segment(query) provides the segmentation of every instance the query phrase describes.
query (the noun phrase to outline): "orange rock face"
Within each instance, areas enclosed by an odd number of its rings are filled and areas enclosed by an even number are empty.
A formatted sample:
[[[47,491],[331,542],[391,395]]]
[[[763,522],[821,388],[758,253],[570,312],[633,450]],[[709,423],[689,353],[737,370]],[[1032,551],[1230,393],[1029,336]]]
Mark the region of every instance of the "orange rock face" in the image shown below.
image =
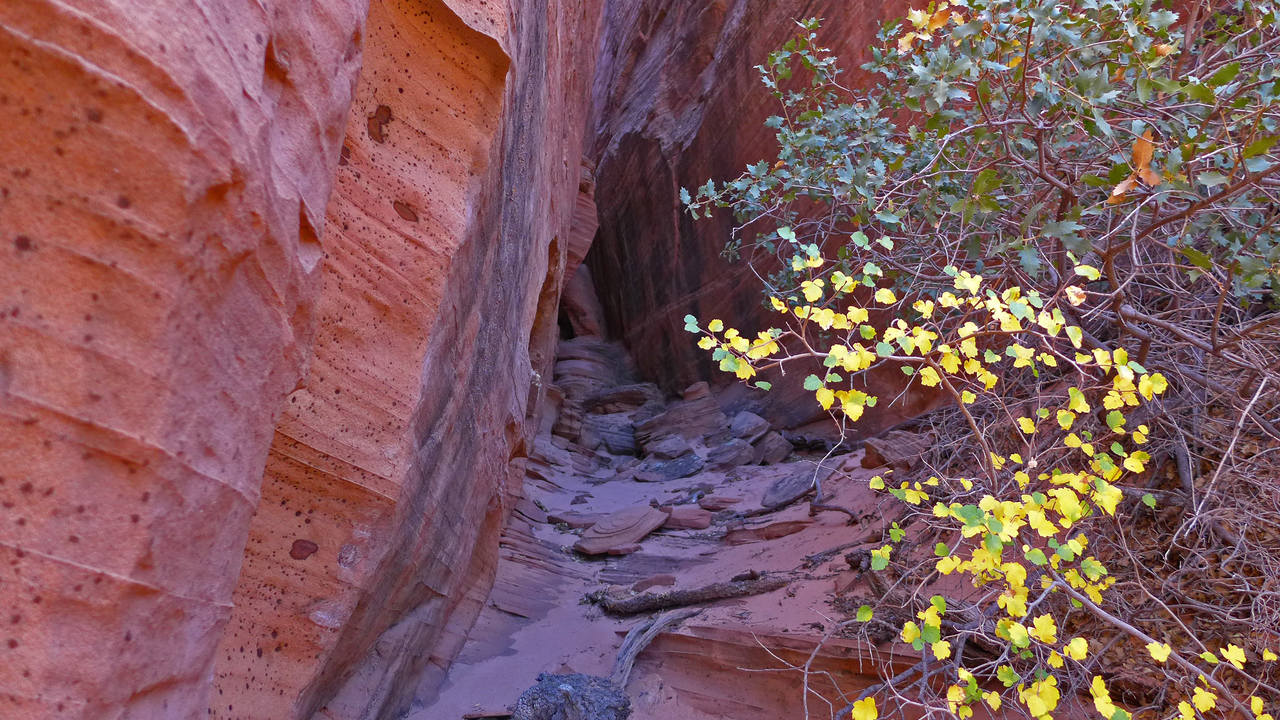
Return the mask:
[[[303,373],[312,327],[324,215],[359,60],[365,8],[360,0],[190,2],[5,0],[0,6],[0,481],[0,718],[191,718],[206,714],[215,647],[228,616],[263,463],[282,402]]]
[[[590,3],[553,3],[549,16],[502,3],[375,0],[370,6],[364,61],[329,209],[314,361],[304,386],[291,395],[270,447],[259,510],[253,520],[233,613],[219,650],[213,718],[383,717],[404,705],[423,672],[447,665],[491,586],[513,462],[523,455],[527,409],[540,398],[539,379],[550,356],[538,357],[557,331],[555,316],[578,197],[581,149],[598,10]]]

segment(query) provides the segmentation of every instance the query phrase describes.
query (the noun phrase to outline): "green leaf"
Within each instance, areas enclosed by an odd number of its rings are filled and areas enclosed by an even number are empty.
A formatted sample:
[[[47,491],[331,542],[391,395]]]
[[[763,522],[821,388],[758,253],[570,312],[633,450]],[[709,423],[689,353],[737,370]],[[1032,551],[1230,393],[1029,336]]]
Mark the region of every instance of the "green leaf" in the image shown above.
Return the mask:
[[[1261,138],[1251,143],[1243,149],[1242,156],[1247,159],[1262,155],[1268,152],[1271,148],[1280,139],[1280,135],[1274,135]]]
[[[1155,497],[1151,493],[1147,493],[1142,496],[1141,501],[1142,503],[1150,508],[1154,509],[1157,504]]]
[[[939,614],[945,614],[947,609],[947,604],[945,598],[939,595],[935,595],[930,598],[931,605],[936,609]]]
[[[986,168],[978,173],[974,180],[972,188],[972,194],[977,197],[983,196],[1000,186],[999,176],[993,168]]]
[[[789,226],[778,227],[777,232],[778,236],[784,240],[794,242],[796,239],[794,232]]]
[[[873,571],[881,571],[887,568],[889,563],[888,558],[881,555],[873,554],[871,558],[871,567]]]
[[[887,357],[893,355],[893,347],[889,344],[882,341],[876,344],[876,354],[881,357]]]
[[[807,391],[813,392],[821,388],[823,384],[820,378],[813,374],[811,374],[805,378],[803,387]]]
[[[695,316],[689,314],[684,317],[684,331],[696,334],[701,333],[697,320]]]
[[[999,681],[1007,687],[1012,687],[1021,681],[1021,676],[1008,666],[1000,666],[997,670],[996,676]]]
[[[1226,85],[1235,79],[1241,70],[1241,64],[1238,62],[1232,62],[1215,72],[1207,81],[1208,86],[1217,87]]]
[[[1025,556],[1028,561],[1037,566],[1043,566],[1048,564],[1048,560],[1044,552],[1037,548],[1033,548],[1025,552]]]
[[[949,546],[940,542],[935,545],[934,552],[935,556],[940,557],[948,557],[951,553]]]
[[[1180,247],[1179,250],[1191,263],[1207,272],[1212,271],[1212,259],[1206,254],[1194,248],[1188,247]]]
[[[1167,10],[1152,11],[1148,17],[1148,24],[1154,30],[1158,31],[1163,30],[1171,26],[1179,17],[1178,13]]]
[[[1118,410],[1111,410],[1106,417],[1106,424],[1113,430],[1117,429],[1125,424],[1125,416]]]
[[[857,611],[856,618],[857,622],[867,622],[873,618],[873,609],[867,605],[861,605]]]
[[[1217,172],[1210,171],[1208,172],[1202,172],[1197,175],[1197,180],[1208,188],[1212,188],[1226,183],[1229,179],[1227,176]]]
[[[1145,104],[1149,102],[1152,94],[1152,83],[1147,77],[1138,78],[1136,85],[1136,91],[1139,101]]]

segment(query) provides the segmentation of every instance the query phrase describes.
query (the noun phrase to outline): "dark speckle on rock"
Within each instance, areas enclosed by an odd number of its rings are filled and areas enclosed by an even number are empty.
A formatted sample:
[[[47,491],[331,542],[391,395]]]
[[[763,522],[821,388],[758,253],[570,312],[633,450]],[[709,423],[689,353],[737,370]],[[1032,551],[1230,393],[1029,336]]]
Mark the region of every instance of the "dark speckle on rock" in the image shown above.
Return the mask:
[[[405,220],[411,222],[417,222],[419,218],[415,210],[409,204],[398,200],[393,202],[393,206],[398,215]]]
[[[393,119],[392,112],[389,106],[385,105],[379,105],[373,114],[368,117],[368,131],[370,138],[379,143],[385,143],[385,125]]]
[[[305,560],[319,550],[318,545],[313,541],[302,539],[297,539],[292,545],[290,552],[291,557],[296,560]]]

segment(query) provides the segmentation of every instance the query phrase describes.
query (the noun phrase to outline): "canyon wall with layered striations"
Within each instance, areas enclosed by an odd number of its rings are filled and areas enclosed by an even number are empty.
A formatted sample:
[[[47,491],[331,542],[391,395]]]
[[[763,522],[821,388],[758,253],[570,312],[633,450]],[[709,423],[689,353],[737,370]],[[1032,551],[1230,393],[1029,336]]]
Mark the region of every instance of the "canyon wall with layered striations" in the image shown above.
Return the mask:
[[[599,8],[591,2],[363,2],[204,4],[174,0],[148,6],[20,0],[0,7],[0,118],[3,325],[0,330],[3,449],[0,604],[13,613],[0,647],[0,717],[378,717],[391,713],[420,674],[447,662],[488,591],[510,475],[525,451],[525,416],[539,398],[579,194],[582,146]]]
[[[750,68],[793,31],[793,15],[827,14],[827,34],[860,49],[891,2],[850,14],[837,3],[559,0],[71,1],[9,0],[0,5],[0,490],[0,718],[390,718],[442,676],[489,594],[498,557],[498,537],[519,484],[554,353],[561,295],[569,282],[570,326],[579,333],[613,331],[631,348],[642,373],[675,388],[711,373],[680,327],[687,312],[749,324],[761,319],[750,277],[719,260],[729,218],[693,224],[679,208],[678,188],[729,176],[770,151],[769,99]],[[791,427],[811,419],[784,387],[772,399],[736,398]]]
[[[0,718],[186,718],[206,715],[216,645],[229,616],[250,520],[258,503],[263,463],[283,399],[303,377],[314,332],[326,207],[360,59],[365,9],[361,0],[147,3],[8,0],[0,5],[0,405],[0,603]]]

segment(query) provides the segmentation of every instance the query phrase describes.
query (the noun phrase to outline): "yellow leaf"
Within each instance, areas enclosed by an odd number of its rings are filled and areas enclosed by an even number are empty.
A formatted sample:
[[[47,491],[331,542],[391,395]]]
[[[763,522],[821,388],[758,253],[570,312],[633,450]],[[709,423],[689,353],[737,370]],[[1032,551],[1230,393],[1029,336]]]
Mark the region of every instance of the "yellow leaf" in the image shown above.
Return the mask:
[[[1138,473],[1143,472],[1145,466],[1142,461],[1135,456],[1132,455],[1124,459],[1123,467],[1131,472]]]
[[[1043,644],[1052,644],[1056,642],[1056,637],[1057,627],[1053,617],[1047,614],[1042,614],[1034,619],[1032,628],[1027,631],[1030,635]]]
[[[711,337],[705,336],[698,341],[698,347],[705,350],[709,350],[715,347],[717,344],[716,340]]]
[[[971,404],[976,401],[976,396],[972,391],[966,390],[961,392],[961,399],[964,404]]]
[[[1197,687],[1194,692],[1192,702],[1199,711],[1203,712],[1207,712],[1215,707],[1217,696],[1202,687]]]
[[[1076,286],[1069,286],[1064,289],[1068,300],[1072,306],[1079,306],[1087,300],[1087,293],[1082,289]]]
[[[878,475],[871,478],[869,482],[869,487],[873,490],[882,490],[885,488],[885,484],[883,478]]]
[[[718,319],[712,319],[708,325],[708,329],[712,332],[721,332],[724,328],[724,324],[722,320]]]
[[[1071,640],[1063,649],[1063,654],[1068,658],[1079,661],[1087,658],[1088,647],[1088,643],[1086,639],[1082,637],[1078,637]]]
[[[1273,662],[1280,658],[1276,653],[1269,649],[1265,649],[1262,654],[1263,660],[1269,662]]]
[[[1264,704],[1262,698],[1255,696],[1250,697],[1251,707],[1251,711],[1256,715],[1261,715],[1264,709]]]
[[[938,660],[944,660],[951,656],[951,645],[949,641],[945,640],[940,640],[931,644],[931,648],[933,653]]]
[[[932,387],[940,385],[940,378],[936,371],[931,367],[926,366],[920,370],[919,375],[921,384],[927,387]]]
[[[824,387],[817,390],[815,394],[817,400],[824,410],[829,410],[835,400],[834,392],[829,389]]]
[[[1027,417],[1022,417],[1017,420],[1019,427],[1024,434],[1033,434],[1036,429],[1036,425],[1034,421]]]
[[[1066,410],[1058,410],[1056,416],[1059,424],[1063,430],[1068,430],[1071,428],[1076,416],[1073,412]]]
[[[1146,647],[1152,658],[1161,663],[1165,662],[1168,658],[1171,652],[1171,646],[1166,643],[1159,643],[1154,642],[1146,644]]]
[[[1110,718],[1114,715],[1116,708],[1111,700],[1103,678],[1095,675],[1092,680],[1090,690],[1097,711],[1105,717]]]
[[[911,644],[920,637],[921,633],[920,629],[914,621],[907,621],[904,625],[900,635],[901,640],[905,643]]]
[[[777,311],[782,312],[786,312],[787,308],[786,304],[783,301],[776,297],[770,297],[770,302],[773,308]]]
[[[885,288],[880,288],[875,292],[874,299],[878,302],[887,305],[892,304],[896,301],[896,297],[892,290]]]
[[[874,697],[869,697],[858,701],[853,704],[852,715],[852,720],[877,720],[878,714]]]
[[[1238,669],[1242,669],[1246,661],[1246,657],[1243,649],[1233,644],[1228,644],[1226,648],[1220,650],[1221,656]]]
[[[801,285],[802,292],[806,300],[811,303],[816,301],[822,297],[822,289],[824,282],[820,279],[809,281],[804,281]]]

